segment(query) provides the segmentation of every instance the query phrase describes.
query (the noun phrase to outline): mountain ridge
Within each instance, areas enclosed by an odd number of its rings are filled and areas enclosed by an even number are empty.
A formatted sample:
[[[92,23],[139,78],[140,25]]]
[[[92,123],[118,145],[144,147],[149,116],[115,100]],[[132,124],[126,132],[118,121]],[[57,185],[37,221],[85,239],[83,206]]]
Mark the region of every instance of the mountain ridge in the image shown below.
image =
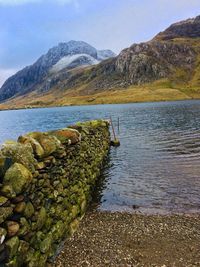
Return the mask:
[[[175,23],[162,32],[157,34],[153,39],[145,43],[133,44],[129,48],[123,49],[119,55],[105,60],[96,65],[90,65],[84,68],[63,69],[53,76],[48,76],[48,79],[44,79],[35,85],[33,90],[24,96],[29,106],[65,105],[76,104],[106,103],[168,100],[200,98],[200,16],[194,18]],[[19,106],[25,105],[23,99],[17,97],[6,105]]]

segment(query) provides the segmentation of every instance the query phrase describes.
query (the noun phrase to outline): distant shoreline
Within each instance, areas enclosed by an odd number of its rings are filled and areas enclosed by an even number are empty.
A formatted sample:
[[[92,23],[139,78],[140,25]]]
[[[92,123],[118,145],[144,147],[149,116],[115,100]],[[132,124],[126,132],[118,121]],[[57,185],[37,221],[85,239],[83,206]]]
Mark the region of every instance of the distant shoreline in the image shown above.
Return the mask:
[[[99,103],[89,103],[79,104],[61,105],[53,105],[39,106],[21,107],[1,108],[0,107],[0,112],[3,111],[23,110],[39,109],[52,108],[72,107],[80,106],[88,106],[105,105],[117,105],[124,104],[122,105],[129,104],[135,104],[150,103],[173,102],[190,101],[198,101],[200,100],[200,96],[199,98],[183,99],[162,100],[158,100],[150,101],[152,100],[147,101],[123,102],[117,102]]]

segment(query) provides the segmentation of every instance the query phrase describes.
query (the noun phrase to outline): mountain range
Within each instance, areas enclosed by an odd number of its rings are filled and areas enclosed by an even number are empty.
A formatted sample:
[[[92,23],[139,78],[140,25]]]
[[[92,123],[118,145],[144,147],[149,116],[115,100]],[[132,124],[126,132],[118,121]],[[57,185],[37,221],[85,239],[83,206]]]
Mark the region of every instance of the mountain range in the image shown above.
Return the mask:
[[[135,44],[116,55],[110,50],[103,50],[99,51],[87,43],[80,41],[71,41],[67,43],[61,43],[57,46],[52,48],[32,65],[25,68],[11,77],[5,82],[0,90],[0,108],[14,108],[61,105],[111,103],[167,100],[187,99],[200,98],[200,16],[173,24],[170,27],[156,35],[153,39],[145,43]]]

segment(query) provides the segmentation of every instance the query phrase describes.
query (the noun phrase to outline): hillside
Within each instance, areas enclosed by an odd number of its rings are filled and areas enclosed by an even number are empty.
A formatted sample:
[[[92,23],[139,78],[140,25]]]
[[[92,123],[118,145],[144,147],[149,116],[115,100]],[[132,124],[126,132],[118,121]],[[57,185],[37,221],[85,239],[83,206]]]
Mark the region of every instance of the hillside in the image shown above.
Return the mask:
[[[0,99],[5,101],[0,106],[0,108],[30,107],[61,105],[89,104],[110,103],[123,103],[132,102],[169,100],[192,99],[200,98],[200,16],[173,24],[168,28],[154,37],[151,41],[145,43],[135,44],[124,50],[116,57],[111,56],[111,58],[104,60],[100,63],[96,62],[89,64],[90,58],[84,59],[88,62],[82,69],[79,62],[79,68],[66,68],[62,68],[62,64],[65,66],[66,61],[69,62],[69,58],[64,58],[64,62],[61,61],[57,66],[57,73],[48,72],[48,79],[44,78],[33,84],[31,90],[25,91],[21,91],[20,87],[14,88],[15,92],[12,99],[2,98],[5,85],[0,89]],[[97,55],[88,55],[98,60]],[[107,55],[107,51],[103,53]]]

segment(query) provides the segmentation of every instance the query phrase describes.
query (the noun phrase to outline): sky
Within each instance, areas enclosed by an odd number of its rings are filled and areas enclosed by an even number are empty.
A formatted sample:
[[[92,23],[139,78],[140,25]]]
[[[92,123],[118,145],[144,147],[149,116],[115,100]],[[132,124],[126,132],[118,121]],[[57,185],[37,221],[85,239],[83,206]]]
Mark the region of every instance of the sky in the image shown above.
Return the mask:
[[[163,30],[173,23],[181,20],[200,15],[200,0],[0,0],[0,87],[6,79],[22,68],[33,63],[43,54],[47,52],[50,48],[61,42],[66,42],[72,40],[81,40],[87,42],[98,49],[110,49],[117,53],[134,43],[144,42],[149,40],[159,32]]]

